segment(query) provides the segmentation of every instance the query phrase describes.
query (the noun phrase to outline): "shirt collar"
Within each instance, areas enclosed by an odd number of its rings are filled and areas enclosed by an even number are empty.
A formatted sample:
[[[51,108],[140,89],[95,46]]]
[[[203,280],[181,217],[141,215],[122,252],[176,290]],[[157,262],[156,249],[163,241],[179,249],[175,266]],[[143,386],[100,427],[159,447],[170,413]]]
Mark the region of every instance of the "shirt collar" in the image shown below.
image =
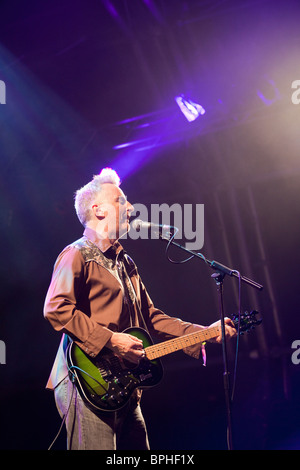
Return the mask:
[[[110,240],[101,238],[98,233],[94,230],[88,227],[86,227],[83,235],[87,238],[93,243],[100,249],[103,254],[107,253],[110,249],[110,253],[114,251],[116,255],[120,254],[123,250],[123,248],[121,244],[117,241],[113,243],[112,244]]]

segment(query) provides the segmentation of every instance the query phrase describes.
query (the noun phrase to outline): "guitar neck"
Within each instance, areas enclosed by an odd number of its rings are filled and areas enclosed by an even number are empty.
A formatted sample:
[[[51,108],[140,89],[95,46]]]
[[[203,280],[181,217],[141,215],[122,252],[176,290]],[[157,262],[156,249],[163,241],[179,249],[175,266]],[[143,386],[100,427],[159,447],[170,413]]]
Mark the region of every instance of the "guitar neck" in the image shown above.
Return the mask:
[[[217,326],[200,330],[197,332],[186,335],[176,338],[154,345],[149,346],[145,349],[146,357],[151,360],[158,358],[197,344],[202,343],[208,340],[219,336],[221,329]]]

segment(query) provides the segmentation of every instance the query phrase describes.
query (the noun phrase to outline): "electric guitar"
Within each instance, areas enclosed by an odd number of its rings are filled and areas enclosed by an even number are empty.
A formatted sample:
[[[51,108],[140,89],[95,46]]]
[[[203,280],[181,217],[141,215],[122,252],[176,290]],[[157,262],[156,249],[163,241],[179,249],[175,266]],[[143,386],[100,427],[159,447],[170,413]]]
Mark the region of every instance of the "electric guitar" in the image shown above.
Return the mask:
[[[210,339],[215,338],[221,334],[221,326],[213,326],[196,332],[155,344],[146,330],[138,327],[130,327],[123,332],[135,336],[143,341],[145,356],[137,365],[127,362],[107,348],[103,348],[99,354],[93,359],[89,358],[74,342],[70,343],[67,352],[67,361],[70,377],[76,384],[78,391],[88,407],[94,410],[103,411],[115,411],[123,407],[128,401],[136,388],[149,388],[158,384],[163,376],[163,368],[159,358],[174,352],[196,344],[203,343]],[[255,319],[258,312],[252,311],[251,313],[245,312],[239,320],[238,315],[233,315],[232,320],[236,329],[242,334],[260,324],[262,320]]]

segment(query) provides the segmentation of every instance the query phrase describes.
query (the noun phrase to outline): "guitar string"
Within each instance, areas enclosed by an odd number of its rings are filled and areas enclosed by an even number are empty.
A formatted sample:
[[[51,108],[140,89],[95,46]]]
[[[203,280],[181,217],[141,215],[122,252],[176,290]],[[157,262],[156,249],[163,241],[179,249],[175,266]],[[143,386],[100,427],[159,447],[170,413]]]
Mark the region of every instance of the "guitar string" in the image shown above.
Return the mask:
[[[150,336],[151,336],[148,329],[144,318],[140,307],[138,303],[137,296],[131,280],[128,274],[125,265],[124,268],[123,272],[125,275],[128,281],[131,285],[134,295],[135,299],[135,303],[143,323],[144,327]],[[153,350],[157,349],[158,350],[163,347],[163,346],[166,342],[162,342],[164,343],[154,344],[152,345],[147,347],[147,352]],[[178,337],[171,340],[172,343],[178,341],[179,344],[182,340],[183,341],[182,337]],[[201,332],[192,333],[191,336],[194,335],[203,334],[206,329],[204,330],[199,331]],[[182,349],[188,346],[189,345],[184,345]],[[198,342],[194,343],[189,344],[191,345],[199,343]],[[215,327],[217,332],[218,331],[218,327]],[[214,336],[210,336],[210,338],[212,337]],[[155,357],[159,357],[161,356],[157,356]],[[168,342],[169,344],[170,339]],[[174,351],[169,351],[172,352]]]
[[[165,355],[174,351],[177,349],[183,349],[186,347],[191,346],[211,338],[216,337],[220,330],[220,327],[213,327],[209,329],[200,330],[199,332],[192,333],[183,337],[174,338],[173,340],[169,340],[165,342],[150,346],[147,349],[147,353],[152,354],[156,352],[160,353],[161,349],[162,350],[166,351],[161,355]],[[204,336],[204,338],[199,340],[200,336]],[[177,345],[180,346],[179,348],[173,347]],[[212,334],[208,334],[213,331],[215,332]],[[160,357],[159,355],[154,357]],[[194,342],[194,338],[196,339]]]
[[[105,393],[107,391],[103,385],[97,379],[87,372],[79,367],[74,365],[70,366],[72,367],[68,367],[69,372],[72,374],[76,381],[77,379],[77,378],[75,374],[71,369],[76,369],[83,373],[89,377],[93,380],[104,389]]]

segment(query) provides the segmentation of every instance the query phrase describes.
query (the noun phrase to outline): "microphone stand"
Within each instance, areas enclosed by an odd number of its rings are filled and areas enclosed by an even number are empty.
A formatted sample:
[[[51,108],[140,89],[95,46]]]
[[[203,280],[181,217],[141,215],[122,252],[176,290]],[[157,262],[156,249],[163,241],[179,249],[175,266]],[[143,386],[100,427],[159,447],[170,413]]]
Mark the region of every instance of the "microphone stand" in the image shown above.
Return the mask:
[[[243,282],[248,285],[259,290],[263,290],[263,286],[255,281],[243,276],[239,275],[237,271],[222,264],[216,261],[211,261],[206,258],[200,253],[194,252],[175,242],[172,238],[170,239],[163,236],[161,232],[159,234],[159,238],[183,250],[191,255],[204,261],[216,272],[211,276],[215,281],[217,289],[221,324],[222,340],[222,349],[224,369],[223,373],[227,423],[227,440],[228,450],[233,450],[232,428],[231,409],[230,386],[229,374],[225,332],[225,318],[223,296],[223,280],[226,275],[239,278],[241,282]]]

